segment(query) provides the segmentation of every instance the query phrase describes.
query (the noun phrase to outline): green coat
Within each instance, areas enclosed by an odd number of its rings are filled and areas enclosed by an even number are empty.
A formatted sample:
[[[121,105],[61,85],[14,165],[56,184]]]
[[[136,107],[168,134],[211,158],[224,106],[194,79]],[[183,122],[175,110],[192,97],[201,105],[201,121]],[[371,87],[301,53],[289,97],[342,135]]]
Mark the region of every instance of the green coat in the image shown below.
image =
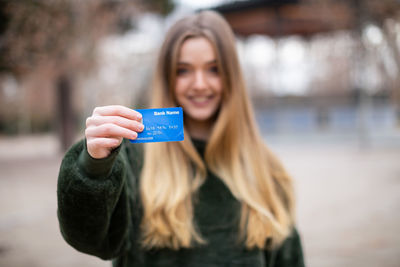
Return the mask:
[[[264,267],[268,266],[285,267],[300,267],[304,266],[300,237],[295,229],[279,249],[272,251],[256,249],[246,249],[243,244],[237,242],[239,226],[240,204],[233,196],[221,180],[209,172],[206,180],[199,190],[198,199],[194,205],[194,220],[203,238],[207,241],[207,245],[196,245],[192,248],[176,250],[164,249],[157,249],[145,250],[140,246],[140,231],[139,227],[142,214],[142,205],[139,197],[138,184],[139,175],[142,168],[143,154],[141,145],[125,142],[105,159],[93,159],[87,152],[84,139],[73,146],[66,154],[61,164],[58,181],[58,216],[61,232],[65,240],[78,251],[96,256],[106,260],[113,259],[113,266],[124,267],[162,267],[238,266]],[[195,141],[195,146],[202,155],[205,147],[205,142]]]

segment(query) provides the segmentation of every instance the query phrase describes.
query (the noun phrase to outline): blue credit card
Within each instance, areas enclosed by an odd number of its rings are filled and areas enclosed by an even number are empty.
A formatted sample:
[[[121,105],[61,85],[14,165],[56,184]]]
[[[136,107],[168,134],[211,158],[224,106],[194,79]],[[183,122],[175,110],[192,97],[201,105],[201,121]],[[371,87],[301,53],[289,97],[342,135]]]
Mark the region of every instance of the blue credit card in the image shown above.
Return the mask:
[[[172,108],[144,109],[135,110],[142,114],[142,122],[145,128],[142,132],[138,133],[138,137],[134,140],[130,140],[131,143],[163,142],[180,141],[184,140],[183,113],[182,108],[178,107],[174,107]]]

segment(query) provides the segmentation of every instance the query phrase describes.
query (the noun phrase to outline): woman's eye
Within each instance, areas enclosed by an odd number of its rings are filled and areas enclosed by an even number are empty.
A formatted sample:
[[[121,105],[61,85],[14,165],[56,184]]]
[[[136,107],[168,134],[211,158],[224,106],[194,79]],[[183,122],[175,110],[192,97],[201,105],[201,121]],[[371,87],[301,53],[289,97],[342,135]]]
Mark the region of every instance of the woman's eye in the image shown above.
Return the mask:
[[[179,75],[184,74],[188,72],[188,69],[184,68],[177,68],[177,75]]]
[[[218,67],[216,66],[214,66],[209,69],[210,72],[218,74]]]

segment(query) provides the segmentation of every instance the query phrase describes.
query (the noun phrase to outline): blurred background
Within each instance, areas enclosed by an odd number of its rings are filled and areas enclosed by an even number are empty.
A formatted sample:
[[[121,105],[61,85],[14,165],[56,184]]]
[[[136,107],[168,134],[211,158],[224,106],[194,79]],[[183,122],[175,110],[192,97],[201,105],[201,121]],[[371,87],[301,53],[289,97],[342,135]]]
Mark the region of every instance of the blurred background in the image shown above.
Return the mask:
[[[119,104],[137,108],[146,106],[150,81],[157,53],[165,32],[174,21],[197,10],[210,9],[218,11],[228,20],[236,35],[239,55],[259,125],[266,142],[278,155],[293,177],[296,185],[298,225],[303,241],[306,264],[311,267],[328,266],[400,266],[400,235],[397,230],[400,223],[400,87],[400,0],[202,0],[87,0],[0,0],[0,266],[111,266],[108,262],[80,253],[67,245],[60,235],[56,215],[56,187],[58,171],[64,151],[73,143],[83,137],[85,120],[97,105]]]

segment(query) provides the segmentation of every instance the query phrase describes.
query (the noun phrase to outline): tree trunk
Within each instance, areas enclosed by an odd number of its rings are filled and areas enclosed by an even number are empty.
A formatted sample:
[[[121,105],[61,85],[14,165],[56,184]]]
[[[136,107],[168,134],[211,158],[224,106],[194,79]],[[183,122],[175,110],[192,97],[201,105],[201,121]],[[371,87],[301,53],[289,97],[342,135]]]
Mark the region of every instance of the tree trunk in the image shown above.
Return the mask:
[[[72,89],[73,91],[72,82],[70,76],[64,73],[58,77],[56,82],[57,98],[57,109],[58,117],[57,119],[59,140],[61,145],[62,150],[65,151],[71,146],[74,140],[75,128],[76,124],[75,122],[72,101]]]

